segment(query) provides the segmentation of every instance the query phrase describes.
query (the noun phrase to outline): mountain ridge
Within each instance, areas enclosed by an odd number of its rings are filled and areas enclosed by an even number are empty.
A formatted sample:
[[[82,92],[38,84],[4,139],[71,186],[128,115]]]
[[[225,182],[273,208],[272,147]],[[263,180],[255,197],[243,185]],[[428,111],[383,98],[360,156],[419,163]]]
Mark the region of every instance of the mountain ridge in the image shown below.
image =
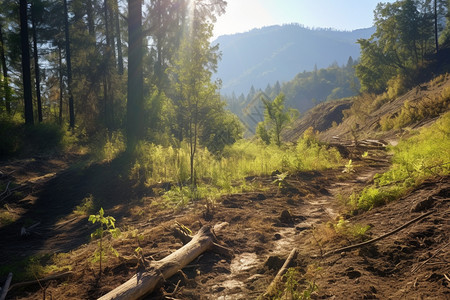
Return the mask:
[[[257,89],[263,89],[269,84],[273,84],[277,81],[284,82],[292,79],[295,75],[304,71],[310,71],[316,68],[324,68],[336,63],[345,64],[351,55],[354,60],[360,56],[360,49],[356,41],[361,38],[369,38],[376,29],[372,28],[359,29],[351,31],[340,31],[328,29],[310,29],[297,24],[287,24],[269,26],[258,29],[253,29],[247,32],[220,36],[211,44],[218,44],[223,58],[218,64],[218,71],[214,78],[222,80],[222,94],[229,94],[233,92],[237,94],[248,92],[252,85]]]

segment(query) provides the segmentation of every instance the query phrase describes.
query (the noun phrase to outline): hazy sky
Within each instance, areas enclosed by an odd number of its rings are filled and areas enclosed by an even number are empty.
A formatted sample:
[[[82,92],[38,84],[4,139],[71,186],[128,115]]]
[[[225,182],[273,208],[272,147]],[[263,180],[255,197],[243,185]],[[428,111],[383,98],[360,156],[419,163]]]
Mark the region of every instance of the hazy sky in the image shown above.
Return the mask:
[[[245,32],[252,29],[275,24],[296,23],[302,24],[308,27],[332,28],[342,30],[351,30],[370,27],[373,25],[373,12],[378,2],[394,2],[394,0],[226,0],[228,4],[225,14],[219,17],[214,30],[214,37],[225,34],[230,34],[238,32]]]

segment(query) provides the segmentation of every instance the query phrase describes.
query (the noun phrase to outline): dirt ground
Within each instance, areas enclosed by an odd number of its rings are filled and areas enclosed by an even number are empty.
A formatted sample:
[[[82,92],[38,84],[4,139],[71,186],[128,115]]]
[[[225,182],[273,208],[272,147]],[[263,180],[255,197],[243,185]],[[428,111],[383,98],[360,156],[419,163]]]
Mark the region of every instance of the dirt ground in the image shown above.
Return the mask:
[[[389,158],[383,149],[369,149],[369,156],[363,159],[360,154],[368,149],[347,149],[348,153],[354,161],[355,172],[343,173],[343,169],[290,174],[282,188],[273,183],[275,177],[247,178],[257,190],[223,196],[212,205],[206,205],[205,201],[194,202],[182,210],[162,208],[158,192],[167,187],[162,185],[149,188],[134,186],[113,163],[69,167],[81,158],[37,158],[28,160],[0,163],[0,181],[15,189],[11,195],[0,197],[1,212],[9,216],[12,221],[0,226],[0,265],[11,267],[30,256],[43,257],[61,267],[57,272],[72,271],[66,277],[19,287],[14,285],[22,281],[13,277],[13,287],[8,294],[8,299],[96,299],[132,277],[141,266],[134,250],[139,246],[147,262],[161,259],[182,246],[182,242],[173,236],[172,229],[176,221],[189,227],[194,233],[206,224],[229,223],[217,236],[221,244],[233,250],[233,258],[207,251],[166,282],[154,293],[145,299],[256,299],[261,297],[293,248],[298,248],[299,254],[295,262],[300,290],[314,282],[318,288],[310,298],[317,299],[450,299],[450,206],[449,197],[450,181],[448,177],[430,179],[400,200],[355,216],[348,215],[343,204],[345,197],[369,184],[376,173],[381,173],[389,167]],[[83,199],[91,195],[105,210],[107,215],[114,216],[123,234],[120,238],[111,242],[121,257],[108,259],[101,277],[98,276],[98,265],[91,260],[96,242],[89,243],[90,235],[96,228],[86,220],[88,216],[74,212]],[[326,256],[326,252],[364,241],[357,238],[336,234],[332,228],[341,216],[346,226],[371,225],[364,239],[369,240],[383,235],[426,213],[430,214],[395,233],[368,245]],[[35,225],[25,237],[20,235],[22,229]],[[1,284],[5,281],[8,271],[2,266]]]

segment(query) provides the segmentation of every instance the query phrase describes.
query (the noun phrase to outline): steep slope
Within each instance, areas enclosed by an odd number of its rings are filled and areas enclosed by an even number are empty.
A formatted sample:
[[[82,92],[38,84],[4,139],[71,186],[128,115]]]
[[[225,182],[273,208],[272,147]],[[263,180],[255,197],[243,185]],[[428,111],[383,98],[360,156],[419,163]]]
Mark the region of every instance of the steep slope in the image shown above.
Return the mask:
[[[315,65],[319,68],[327,67],[336,61],[340,65],[345,64],[351,55],[355,60],[360,54],[359,45],[355,42],[361,38],[368,38],[374,32],[373,28],[357,30],[349,32],[336,31],[321,29],[313,30],[295,24],[265,27],[244,33],[222,36],[212,43],[219,44],[223,59],[219,63],[217,77],[223,80],[222,92],[226,94],[247,92],[252,85],[256,88],[265,88],[268,83],[272,84],[279,80],[280,82],[292,79],[296,74],[305,70],[313,70]]]
[[[378,96],[355,97],[351,99],[326,102],[319,105],[309,111],[300,119],[295,122],[291,128],[285,131],[283,135],[286,140],[296,141],[309,126],[321,132],[318,138],[327,142],[333,142],[337,139],[343,140],[376,138],[385,140],[393,144],[406,135],[412,129],[423,126],[437,119],[439,114],[449,110],[450,100],[450,76],[444,75],[416,87],[403,95],[391,100]],[[411,122],[404,126],[386,126],[382,129],[382,124],[391,123],[400,117],[411,118]],[[332,126],[334,120],[336,126]]]

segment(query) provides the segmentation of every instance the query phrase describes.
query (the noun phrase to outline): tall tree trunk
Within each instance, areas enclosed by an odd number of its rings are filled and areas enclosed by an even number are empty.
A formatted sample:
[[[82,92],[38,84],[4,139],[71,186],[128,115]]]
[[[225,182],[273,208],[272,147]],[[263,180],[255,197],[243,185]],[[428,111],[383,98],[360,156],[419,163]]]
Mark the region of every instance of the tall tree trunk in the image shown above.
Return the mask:
[[[437,0],[434,0],[434,17],[435,41],[436,53],[440,52],[439,51],[438,31],[438,21],[437,4]]]
[[[114,0],[114,13],[113,11],[115,22],[114,20],[115,26],[115,31],[117,47],[117,55],[118,69],[118,73],[119,75],[123,75],[124,71],[124,66],[122,49],[122,45],[120,28],[119,13],[118,0]]]
[[[62,125],[63,103],[63,76],[62,57],[62,51],[61,47],[58,47],[59,61],[59,125]]]
[[[6,110],[8,115],[11,114],[11,95],[9,86],[9,82],[8,69],[6,63],[5,53],[4,42],[2,32],[2,26],[0,23],[0,58],[2,66],[3,76],[3,84],[4,94],[5,104]]]
[[[36,95],[37,101],[38,117],[38,121],[41,122],[43,121],[42,110],[42,105],[40,87],[40,71],[38,57],[37,36],[37,32],[35,16],[34,7],[32,7],[31,12],[31,19],[33,30],[33,53],[34,57],[35,73],[35,81]]]
[[[71,129],[74,129],[75,125],[75,124],[74,101],[72,91],[72,80],[71,57],[70,37],[69,28],[69,24],[68,15],[67,0],[64,0],[65,27],[65,39],[66,57],[67,71],[68,83],[69,105],[69,125]]]
[[[141,0],[128,0],[128,9],[129,13],[128,22],[128,40],[129,44],[128,57],[128,77],[127,100],[127,123],[126,127],[127,135],[127,152],[133,152],[138,140],[141,136],[140,131],[141,131],[143,102],[143,65],[142,67],[143,53],[142,26],[142,4]]]
[[[27,0],[20,0],[20,7],[19,11],[20,17],[20,33],[21,45],[22,67],[23,83],[24,103],[24,107],[25,123],[30,125],[34,124],[33,108],[32,99],[31,79],[30,60],[28,33],[27,6]]]
[[[108,85],[109,75],[109,67],[112,55],[111,54],[111,36],[109,28],[110,23],[109,21],[109,17],[108,0],[104,0],[104,12],[105,32],[106,42],[105,51],[104,56],[105,54],[105,66],[103,72],[103,79],[104,113],[104,118],[105,126],[110,130],[109,113],[108,114],[109,107],[108,89],[109,83]]]
[[[95,28],[94,13],[94,9],[92,4],[92,0],[87,0],[86,3],[86,11],[87,17],[88,31],[90,36],[95,38]]]

